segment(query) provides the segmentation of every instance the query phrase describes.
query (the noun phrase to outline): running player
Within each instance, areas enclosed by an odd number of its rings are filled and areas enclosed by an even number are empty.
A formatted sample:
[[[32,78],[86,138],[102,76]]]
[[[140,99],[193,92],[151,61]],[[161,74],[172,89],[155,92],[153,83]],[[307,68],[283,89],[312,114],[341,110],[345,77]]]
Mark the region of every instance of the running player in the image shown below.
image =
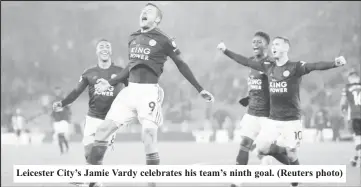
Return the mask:
[[[75,88],[62,100],[54,103],[53,106],[54,109],[61,107],[64,107],[72,103],[79,97],[86,87],[88,87],[89,103],[89,108],[88,113],[86,117],[83,135],[83,139],[84,151],[86,160],[88,159],[90,151],[90,146],[93,142],[96,129],[103,121],[110,108],[111,104],[123,86],[123,85],[119,83],[114,86],[109,87],[106,91],[102,92],[96,91],[94,86],[99,79],[106,79],[108,80],[115,76],[115,74],[124,69],[113,64],[111,58],[112,50],[111,43],[105,39],[101,39],[96,45],[96,52],[98,60],[97,66],[87,69],[84,72],[81,76],[79,82]],[[109,144],[113,143],[115,136],[114,132],[107,141]],[[124,82],[126,83],[126,79]]]
[[[361,161],[361,85],[360,78],[357,72],[353,71],[349,73],[348,78],[348,82],[342,92],[341,103],[341,107],[342,111],[344,114],[348,112],[349,112],[353,131],[355,136],[354,137],[355,147],[356,153],[353,159],[350,160],[352,166],[360,166],[361,162],[357,165],[358,161]]]
[[[251,149],[253,144],[261,129],[261,126],[265,124],[265,120],[269,117],[270,104],[269,97],[268,82],[267,75],[260,71],[255,70],[251,69],[249,74],[248,81],[248,91],[249,89],[248,97],[241,99],[240,103],[244,106],[248,105],[248,109],[247,113],[243,117],[241,123],[241,136],[240,149],[238,154],[236,158],[236,165],[247,165],[249,158],[249,152]],[[270,40],[269,35],[263,32],[256,32],[253,38],[252,45],[254,53],[254,56],[249,59],[255,61],[272,61],[268,55],[268,47]]]
[[[70,121],[71,111],[69,106],[65,106],[63,107],[59,107],[55,108],[51,114],[51,115],[53,122],[53,126],[56,138],[58,140],[58,144],[60,149],[60,153],[64,155],[64,149],[63,145],[64,145],[66,150],[65,152],[67,153],[69,149],[68,133],[69,131]],[[55,99],[58,100],[64,99],[62,95],[62,91],[60,87],[56,87],[55,90]]]
[[[290,61],[288,57],[288,52],[290,48],[290,44],[289,40],[283,37],[277,37],[273,40],[272,47],[272,53],[276,63],[272,63],[268,61],[263,61],[255,62],[241,55],[235,53],[227,49],[224,43],[221,43],[216,47],[225,53],[224,54],[241,64],[263,72],[267,74],[269,83],[270,99],[270,114],[267,126],[264,126],[267,131],[261,131],[260,137],[262,137],[257,145],[259,151],[263,154],[271,155],[274,154],[282,154],[287,156],[291,165],[299,165],[296,148],[300,145],[300,141],[302,137],[302,130],[299,92],[299,88],[302,76],[307,74],[315,70],[326,70],[347,64],[343,56],[339,57],[332,62],[328,62],[306,63],[302,61],[294,62]],[[298,186],[298,183],[292,183],[292,186]],[[277,144],[273,144],[276,140]]]
[[[266,74],[261,71],[251,69],[248,79],[248,86],[249,92],[247,97],[241,99],[239,102],[242,106],[248,106],[248,111],[243,117],[241,123],[241,137],[240,148],[236,160],[236,165],[247,165],[249,158],[249,152],[254,149],[255,145],[254,142],[261,130],[263,125],[267,125],[267,119],[269,116],[270,108],[270,104],[268,84],[268,79]],[[268,47],[270,42],[270,38],[268,34],[263,32],[256,32],[253,38],[252,45],[254,53],[254,56],[250,58],[250,60],[257,61],[267,61],[273,63],[273,59],[268,56]],[[270,164],[270,160],[269,156],[258,156],[261,158],[262,164]],[[286,164],[285,160],[288,160],[282,155],[271,155],[281,162]],[[237,184],[232,184],[231,187],[237,186]]]
[[[213,96],[199,84],[189,67],[180,56],[180,52],[176,45],[175,41],[163,33],[158,27],[162,19],[162,11],[155,5],[148,2],[141,12],[140,17],[140,30],[131,34],[128,42],[129,50],[129,63],[125,69],[115,78],[108,82],[103,80],[99,82],[98,89],[102,90],[106,89],[109,85],[113,85],[129,76],[129,86],[120,92],[106,117],[105,121],[98,130],[95,137],[97,142],[95,143],[88,161],[93,164],[101,164],[106,147],[103,141],[108,138],[110,133],[117,129],[120,125],[127,125],[137,118],[142,126],[142,140],[144,144],[147,165],[158,165],[160,161],[158,153],[157,140],[157,133],[158,127],[163,124],[162,105],[164,94],[163,90],[158,84],[159,79],[163,71],[164,64],[169,56],[173,60],[180,72],[196,89],[205,100],[209,102],[213,102]],[[152,186],[155,184],[148,184]]]

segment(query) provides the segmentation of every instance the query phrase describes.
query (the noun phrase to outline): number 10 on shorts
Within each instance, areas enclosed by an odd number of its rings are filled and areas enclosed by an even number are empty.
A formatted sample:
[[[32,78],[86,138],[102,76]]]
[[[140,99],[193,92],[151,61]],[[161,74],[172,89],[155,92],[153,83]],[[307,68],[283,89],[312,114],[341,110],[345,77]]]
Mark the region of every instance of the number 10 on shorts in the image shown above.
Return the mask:
[[[295,131],[294,134],[295,140],[302,140],[302,131]]]

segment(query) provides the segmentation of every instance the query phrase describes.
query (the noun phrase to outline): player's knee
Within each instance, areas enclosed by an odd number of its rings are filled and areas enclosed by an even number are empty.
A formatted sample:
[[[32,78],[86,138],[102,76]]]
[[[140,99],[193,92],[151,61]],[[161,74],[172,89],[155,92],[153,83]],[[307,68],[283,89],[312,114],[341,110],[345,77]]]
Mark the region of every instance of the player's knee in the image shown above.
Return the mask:
[[[265,155],[270,153],[270,150],[272,143],[268,141],[259,141],[257,144],[257,146],[258,154]]]
[[[95,134],[94,140],[99,141],[106,141],[118,128],[118,126],[116,122],[111,120],[104,120],[101,125],[97,128],[97,130]]]
[[[356,151],[360,151],[361,149],[361,143],[357,145],[356,145],[355,149]]]
[[[157,139],[157,133],[158,129],[156,128],[143,128],[142,137],[142,141],[144,145],[146,155],[147,154],[158,152]]]
[[[296,148],[286,147],[287,157],[288,157],[290,162],[296,162],[294,161],[298,160],[297,150]]]
[[[88,135],[86,136],[84,135],[82,143],[83,143],[84,147],[86,147],[90,145],[94,142],[94,135]]]
[[[242,136],[241,139],[240,145],[240,149],[244,151],[249,152],[251,148],[254,141],[254,140],[246,136]]]

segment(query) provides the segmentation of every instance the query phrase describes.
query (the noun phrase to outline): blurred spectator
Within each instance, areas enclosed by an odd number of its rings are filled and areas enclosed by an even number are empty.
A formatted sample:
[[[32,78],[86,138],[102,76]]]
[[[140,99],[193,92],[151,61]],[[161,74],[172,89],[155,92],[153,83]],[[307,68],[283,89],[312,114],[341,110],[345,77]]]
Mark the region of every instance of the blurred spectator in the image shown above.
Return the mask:
[[[323,130],[329,125],[329,121],[327,111],[324,109],[319,109],[321,110],[317,111],[313,118],[313,125],[316,129],[315,140],[323,142],[324,140]]]
[[[333,134],[332,141],[339,141],[340,139],[340,131],[341,127],[343,127],[344,120],[342,116],[342,115],[339,114],[339,112],[335,112],[331,117],[330,122],[331,120],[331,126]]]
[[[25,130],[26,120],[24,116],[23,116],[20,108],[17,108],[14,115],[12,117],[12,125],[15,135],[17,139],[17,144],[21,144],[21,139],[23,135],[24,132],[25,134]]]

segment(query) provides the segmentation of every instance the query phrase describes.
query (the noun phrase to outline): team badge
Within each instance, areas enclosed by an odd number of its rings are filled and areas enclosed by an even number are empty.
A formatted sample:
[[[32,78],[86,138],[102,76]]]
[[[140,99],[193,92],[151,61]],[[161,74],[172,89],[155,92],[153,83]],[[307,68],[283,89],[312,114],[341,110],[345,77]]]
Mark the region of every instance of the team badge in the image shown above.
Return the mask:
[[[288,77],[290,74],[291,73],[287,70],[283,72],[283,76],[286,77]]]
[[[175,41],[173,39],[172,44],[172,45],[175,49],[177,47]]]
[[[151,46],[155,46],[157,42],[155,40],[151,39],[149,42],[150,47]]]
[[[111,77],[111,79],[115,78],[117,75],[116,74],[112,74]]]

